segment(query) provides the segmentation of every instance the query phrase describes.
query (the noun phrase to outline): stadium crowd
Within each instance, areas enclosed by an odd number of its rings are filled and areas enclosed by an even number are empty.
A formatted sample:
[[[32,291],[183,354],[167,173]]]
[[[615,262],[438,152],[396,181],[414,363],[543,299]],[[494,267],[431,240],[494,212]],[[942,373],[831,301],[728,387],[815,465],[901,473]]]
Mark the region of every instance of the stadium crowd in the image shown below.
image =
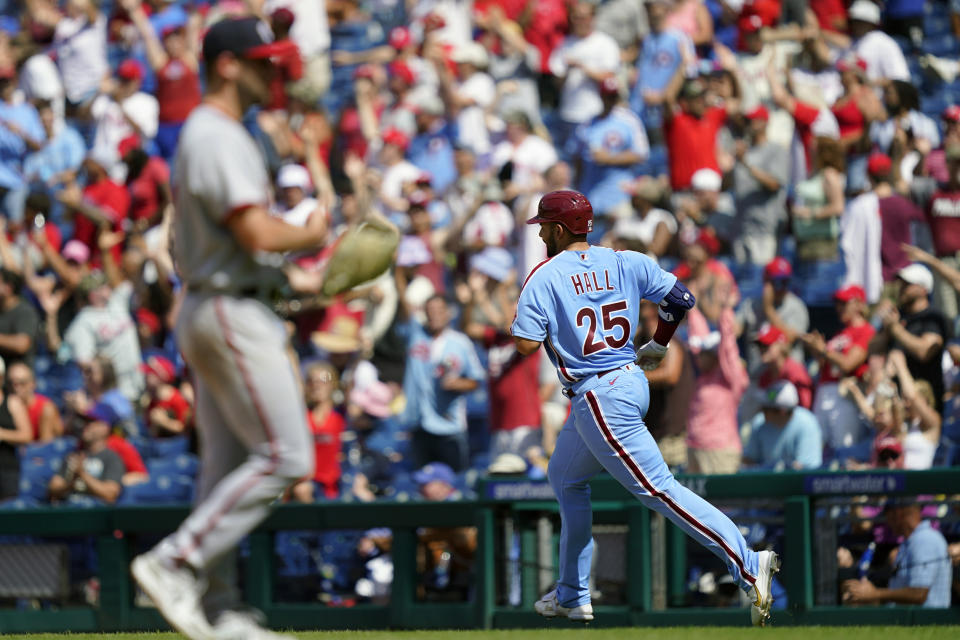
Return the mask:
[[[366,221],[386,219],[402,231],[393,271],[337,299],[301,300],[270,291],[299,357],[318,461],[315,476],[290,489],[288,500],[452,499],[469,494],[479,472],[543,475],[568,404],[543,352],[522,358],[508,331],[523,278],[546,254],[535,228],[524,224],[545,191],[574,187],[589,196],[597,217],[590,241],[647,253],[686,283],[699,300],[660,368],[648,374],[652,394],[647,424],[672,468],[703,473],[733,473],[743,469],[907,468],[960,464],[960,344],[954,340],[960,290],[960,3],[862,0],[405,0],[225,0],[213,3],[158,0],[0,2],[0,378],[0,499],[19,509],[49,504],[162,503],[190,501],[196,468],[191,385],[173,336],[180,286],[171,256],[172,172],[180,126],[202,96],[202,33],[216,20],[253,12],[287,48],[277,59],[272,102],[244,118],[276,182],[275,213],[296,225],[314,213],[328,220],[330,242],[321,253],[289,256],[306,269],[323,269],[339,234]],[[358,547],[373,558],[390,545],[388,534],[364,536]],[[653,335],[656,306],[635,310],[638,334]]]

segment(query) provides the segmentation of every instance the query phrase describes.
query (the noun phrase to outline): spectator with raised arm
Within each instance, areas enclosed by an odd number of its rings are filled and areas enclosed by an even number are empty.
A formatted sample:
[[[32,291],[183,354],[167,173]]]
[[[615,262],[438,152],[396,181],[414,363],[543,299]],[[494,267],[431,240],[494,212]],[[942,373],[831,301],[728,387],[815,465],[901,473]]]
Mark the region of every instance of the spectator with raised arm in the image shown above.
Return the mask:
[[[767,131],[770,116],[766,107],[759,105],[747,114],[747,137],[735,142],[735,164],[732,172],[733,190],[736,207],[736,233],[733,245],[734,253],[738,262],[758,265],[766,264],[777,255],[777,229],[786,219],[786,185],[788,180],[789,158],[785,148],[768,140]]]
[[[876,331],[869,323],[866,316],[866,294],[862,287],[851,285],[837,290],[833,295],[838,317],[843,326],[842,330],[828,341],[817,331],[801,335],[800,339],[812,355],[821,360],[820,377],[814,400],[814,412],[824,431],[824,444],[832,450],[849,447],[860,441],[862,429],[857,418],[857,406],[841,396],[839,385],[841,379],[850,376],[860,378],[866,373],[869,343]]]
[[[810,326],[809,312],[803,300],[789,289],[793,275],[792,265],[785,258],[777,256],[764,267],[763,274],[764,283],[761,297],[746,300],[738,309],[737,318],[740,334],[746,337],[748,344],[744,353],[748,368],[752,372],[757,369],[761,355],[757,345],[761,333],[772,327],[784,335],[788,353],[795,361],[803,362],[803,352],[799,343],[791,350],[798,337],[808,331]]]
[[[407,328],[409,344],[404,381],[404,393],[407,399],[404,421],[413,427],[411,450],[414,466],[420,466],[432,462],[442,462],[457,470],[465,469],[468,463],[466,408],[466,394],[476,389],[485,375],[469,338],[450,327],[451,316],[449,304],[442,296],[434,295],[425,304],[426,324],[422,326],[414,318],[409,318]]]
[[[88,365],[97,355],[103,355],[112,363],[116,373],[119,388],[130,401],[136,401],[143,388],[143,378],[138,366],[141,360],[138,335],[135,325],[130,315],[129,306],[133,285],[127,280],[115,287],[110,285],[103,273],[95,272],[81,280],[78,292],[84,305],[64,334],[64,342],[70,347],[72,358],[83,367]]]
[[[645,161],[650,153],[645,129],[639,117],[621,105],[620,84],[616,77],[610,76],[598,83],[602,104],[601,112],[575,130],[571,143],[574,152],[566,154],[575,159],[578,177],[578,189],[588,197],[599,220],[595,220],[595,231],[602,231],[603,224],[630,217],[629,195],[622,189],[622,184],[632,179],[637,165]]]
[[[663,106],[666,100],[668,87],[687,57],[691,55],[693,46],[689,39],[682,33],[667,27],[666,20],[671,4],[670,0],[646,0],[645,7],[651,32],[643,39],[636,69],[637,79],[630,96],[630,107],[637,115],[641,116],[655,144],[662,143]]]
[[[179,132],[190,111],[200,103],[201,95],[199,75],[199,39],[197,20],[192,16],[186,25],[175,24],[164,27],[158,36],[142,7],[140,0],[123,0],[122,4],[137,30],[144,45],[148,62],[157,78],[156,96],[159,107],[156,140],[161,156],[168,161],[173,157]]]
[[[150,142],[157,136],[159,105],[157,99],[151,94],[141,90],[144,77],[144,69],[136,59],[129,58],[118,65],[115,78],[104,81],[99,94],[92,102],[90,112],[95,124],[95,130],[92,149],[100,158],[107,154],[118,156],[117,150],[121,141],[130,136],[136,136],[145,142]],[[112,177],[122,179],[122,171],[118,169],[116,156],[113,165],[106,167]]]
[[[570,33],[551,54],[549,60],[549,71],[562,81],[562,88],[559,107],[560,122],[556,131],[556,143],[561,150],[565,148],[566,141],[577,125],[587,122],[603,110],[598,84],[604,79],[615,74],[620,64],[620,51],[615,40],[608,35],[594,28],[595,6],[589,2],[581,1],[574,4],[569,11]]]
[[[906,415],[906,433],[903,438],[902,444],[904,452],[904,469],[928,469],[932,467],[936,450],[940,441],[942,422],[941,414],[937,411],[933,387],[925,380],[915,380],[910,371],[906,357],[902,351],[895,349],[887,355],[888,368],[898,381]]]
[[[947,340],[953,335],[943,313],[931,305],[930,300],[934,287],[933,275],[924,265],[910,264],[897,272],[897,297],[896,306],[888,300],[881,301],[875,312],[882,324],[883,330],[874,337],[872,348],[882,352],[893,348],[902,351],[905,356],[911,375],[918,380],[925,380],[933,388],[937,411],[942,411],[944,390],[942,364],[943,353]]]
[[[688,470],[693,473],[726,474],[736,473],[740,465],[742,447],[738,431],[737,408],[749,382],[749,376],[740,359],[736,341],[734,309],[737,299],[729,292],[721,301],[721,312],[718,322],[719,330],[707,331],[705,319],[696,308],[687,315],[691,336],[688,341],[696,362],[698,374],[690,406],[687,429]]]

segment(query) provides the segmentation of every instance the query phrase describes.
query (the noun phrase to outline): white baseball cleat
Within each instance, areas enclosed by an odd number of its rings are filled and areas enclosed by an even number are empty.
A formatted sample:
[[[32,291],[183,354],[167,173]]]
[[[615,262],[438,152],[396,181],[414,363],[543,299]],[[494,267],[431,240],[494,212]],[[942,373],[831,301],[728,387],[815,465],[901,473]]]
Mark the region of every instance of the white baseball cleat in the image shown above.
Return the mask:
[[[774,551],[765,550],[758,553],[759,559],[759,571],[754,586],[755,601],[751,604],[751,619],[753,626],[766,626],[770,617],[770,610],[773,603],[772,590],[773,575],[780,570],[780,559]]]
[[[202,610],[200,602],[205,587],[188,568],[168,568],[154,552],[149,552],[135,558],[131,564],[131,571],[135,580],[149,597],[166,620],[178,631],[192,640],[215,640],[213,630]]]
[[[594,619],[592,607],[589,603],[570,608],[564,607],[559,604],[557,597],[557,590],[554,589],[541,597],[542,598],[535,603],[534,607],[537,613],[545,618],[565,617],[571,620],[583,622],[588,622]]]
[[[216,640],[297,640],[294,636],[275,633],[263,627],[266,621],[262,613],[255,610],[244,610],[240,611],[226,611],[219,615],[213,628]]]

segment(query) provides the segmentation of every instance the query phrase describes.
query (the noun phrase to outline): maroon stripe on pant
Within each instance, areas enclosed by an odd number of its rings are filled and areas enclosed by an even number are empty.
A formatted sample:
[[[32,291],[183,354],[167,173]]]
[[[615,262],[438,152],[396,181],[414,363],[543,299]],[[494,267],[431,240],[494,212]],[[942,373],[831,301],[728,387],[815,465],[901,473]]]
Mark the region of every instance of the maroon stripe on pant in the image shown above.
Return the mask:
[[[279,465],[279,458],[275,440],[274,431],[271,427],[261,404],[260,398],[250,376],[241,352],[236,345],[223,308],[222,297],[214,299],[215,314],[226,343],[232,354],[235,363],[261,422],[269,443],[271,455],[268,467],[262,471],[253,475],[248,481],[239,486],[210,518],[205,528],[194,534],[187,549],[181,551],[184,558],[202,545],[203,540],[215,527],[221,518],[234,507],[237,502],[263,478],[273,475]]]
[[[716,542],[733,561],[746,581],[751,584],[755,583],[755,578],[747,573],[741,559],[726,543],[721,536],[699,521],[691,514],[682,508],[668,495],[655,488],[643,472],[639,465],[625,449],[609,428],[601,411],[599,402],[593,391],[588,391],[585,395],[591,413],[609,445],[623,462],[634,477],[648,493],[665,504],[670,509],[707,537]]]

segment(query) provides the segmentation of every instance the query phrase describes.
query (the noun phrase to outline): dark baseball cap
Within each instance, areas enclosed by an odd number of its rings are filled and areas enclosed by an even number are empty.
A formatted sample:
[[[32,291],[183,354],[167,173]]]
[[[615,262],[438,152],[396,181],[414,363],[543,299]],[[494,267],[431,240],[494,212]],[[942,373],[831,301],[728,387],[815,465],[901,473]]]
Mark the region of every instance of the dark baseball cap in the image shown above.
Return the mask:
[[[271,28],[267,23],[254,17],[247,17],[236,19],[224,19],[214,24],[208,31],[203,40],[203,59],[209,63],[223,53],[229,52],[238,57],[252,60],[269,58],[285,51],[287,46],[275,43]]]

